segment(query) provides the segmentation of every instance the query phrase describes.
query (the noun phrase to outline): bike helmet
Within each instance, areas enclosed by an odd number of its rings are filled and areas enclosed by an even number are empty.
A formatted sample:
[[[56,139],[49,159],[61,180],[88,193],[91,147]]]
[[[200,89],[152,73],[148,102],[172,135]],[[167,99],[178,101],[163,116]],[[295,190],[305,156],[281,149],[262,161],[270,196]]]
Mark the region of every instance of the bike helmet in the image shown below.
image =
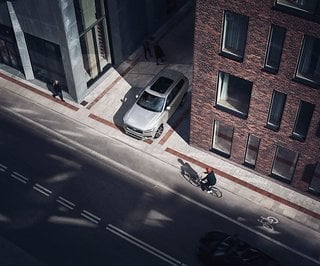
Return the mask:
[[[209,173],[213,172],[213,169],[210,167],[206,167],[206,172]]]

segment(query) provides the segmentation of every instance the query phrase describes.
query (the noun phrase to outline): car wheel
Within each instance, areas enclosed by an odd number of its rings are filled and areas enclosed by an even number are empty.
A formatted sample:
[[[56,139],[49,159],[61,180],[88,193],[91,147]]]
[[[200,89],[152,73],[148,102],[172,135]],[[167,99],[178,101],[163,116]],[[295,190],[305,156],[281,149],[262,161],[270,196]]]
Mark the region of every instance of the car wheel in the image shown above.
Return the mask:
[[[164,129],[163,125],[160,125],[156,132],[154,137],[155,139],[159,138],[162,134]]]
[[[183,106],[185,103],[187,99],[187,93],[185,93],[182,98],[181,103],[180,101],[180,106]]]

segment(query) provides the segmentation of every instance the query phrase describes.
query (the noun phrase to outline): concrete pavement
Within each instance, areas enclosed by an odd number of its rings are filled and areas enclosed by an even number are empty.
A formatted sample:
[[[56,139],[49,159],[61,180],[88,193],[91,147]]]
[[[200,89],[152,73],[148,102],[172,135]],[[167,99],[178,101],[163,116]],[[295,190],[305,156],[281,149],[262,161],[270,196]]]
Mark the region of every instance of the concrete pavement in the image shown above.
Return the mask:
[[[217,186],[223,190],[227,190],[275,212],[290,218],[320,232],[320,204],[318,199],[296,191],[284,184],[269,177],[260,175],[251,170],[235,164],[208,151],[198,150],[188,144],[190,107],[190,92],[188,104],[177,111],[166,127],[164,133],[158,140],[148,141],[139,141],[125,135],[121,130],[122,118],[132,102],[133,96],[157,73],[164,67],[180,70],[192,81],[193,27],[194,14],[190,6],[185,6],[167,25],[158,31],[155,35],[167,56],[167,61],[162,65],[156,65],[153,57],[148,61],[144,59],[141,47],[120,66],[116,69],[110,68],[101,79],[101,81],[91,93],[79,104],[73,102],[67,99],[64,103],[58,99],[54,99],[44,85],[39,83],[26,81],[8,70],[0,70],[0,94],[5,96],[4,92],[19,95],[16,102],[12,103],[13,109],[22,115],[26,110],[19,110],[19,101],[31,101],[81,123],[136,149],[175,167],[180,171],[181,161],[188,162],[197,173],[208,165],[214,168],[218,178]]]

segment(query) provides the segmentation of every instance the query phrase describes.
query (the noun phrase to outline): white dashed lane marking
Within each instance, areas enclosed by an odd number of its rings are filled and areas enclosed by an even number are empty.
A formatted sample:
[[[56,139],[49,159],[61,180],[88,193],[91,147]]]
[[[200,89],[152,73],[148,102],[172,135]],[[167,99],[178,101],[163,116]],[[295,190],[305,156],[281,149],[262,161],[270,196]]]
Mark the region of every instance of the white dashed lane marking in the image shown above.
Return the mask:
[[[33,189],[39,192],[48,197],[52,194],[52,193],[53,192],[48,189],[44,187],[37,183],[37,185],[36,183],[33,187]]]
[[[25,184],[29,181],[29,178],[26,177],[16,172],[13,172],[10,176],[15,179]]]
[[[101,221],[101,220],[102,219],[88,211],[84,210],[83,210],[80,215],[84,217],[94,223],[97,224]]]
[[[8,167],[2,164],[0,164],[0,170],[1,172],[5,172],[8,168]]]
[[[76,205],[70,201],[60,196],[59,196],[57,200],[56,201],[65,207],[71,210],[73,210],[74,209]]]

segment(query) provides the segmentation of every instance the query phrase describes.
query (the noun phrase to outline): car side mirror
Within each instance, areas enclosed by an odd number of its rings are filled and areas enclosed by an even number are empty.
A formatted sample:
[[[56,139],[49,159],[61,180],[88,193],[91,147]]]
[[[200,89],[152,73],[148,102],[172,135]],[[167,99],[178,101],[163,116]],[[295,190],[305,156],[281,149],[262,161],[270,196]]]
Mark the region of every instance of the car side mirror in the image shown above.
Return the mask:
[[[166,109],[168,112],[171,108],[171,106],[167,106]]]
[[[136,93],[135,98],[138,99],[139,95],[137,94]]]

